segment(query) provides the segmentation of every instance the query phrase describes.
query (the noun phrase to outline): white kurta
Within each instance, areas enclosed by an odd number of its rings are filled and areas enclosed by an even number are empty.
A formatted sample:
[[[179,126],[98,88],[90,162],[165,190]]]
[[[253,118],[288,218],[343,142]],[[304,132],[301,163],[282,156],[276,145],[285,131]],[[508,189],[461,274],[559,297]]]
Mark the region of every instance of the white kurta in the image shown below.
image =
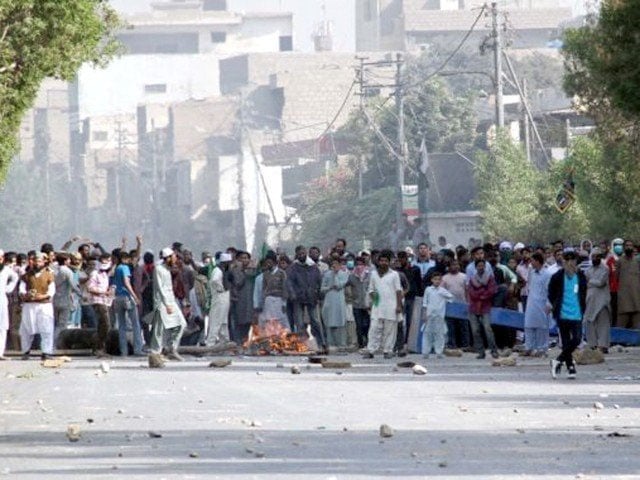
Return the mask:
[[[167,267],[163,264],[157,266],[154,270],[154,308],[159,313],[164,328],[169,329],[187,325],[180,307],[174,295],[172,283],[171,274]],[[167,306],[171,307],[173,313],[168,313]]]
[[[397,302],[397,292],[402,292],[402,288],[399,275],[396,271],[388,270],[381,278],[376,269],[373,269],[371,276],[368,291],[369,295],[374,292],[377,293],[378,298],[377,302],[372,303],[371,314],[372,318],[401,321],[403,315],[396,312]]]
[[[528,287],[528,296],[524,319],[524,324],[525,328],[549,328],[549,314],[546,309],[551,307],[548,300],[548,289],[551,276],[548,269],[543,268],[538,271],[532,268],[529,272],[527,283]]]
[[[230,306],[230,292],[224,288],[224,273],[219,267],[215,267],[212,273],[210,281],[211,289],[211,304],[209,314],[209,329],[207,339],[207,344],[214,344],[220,342],[225,342],[229,340],[228,323],[228,318]]]
[[[40,334],[41,338],[41,351],[46,354],[51,354],[53,349],[54,316],[53,303],[50,301],[45,303],[37,302],[25,302],[22,306],[22,314],[20,328],[21,345],[23,352],[29,351],[34,335]],[[55,282],[52,281],[48,287],[47,294],[51,299],[55,294]],[[27,294],[25,282],[20,282],[20,294]]]
[[[0,330],[7,330],[9,327],[8,294],[13,292],[19,280],[17,273],[15,273],[11,267],[5,266],[0,272]]]

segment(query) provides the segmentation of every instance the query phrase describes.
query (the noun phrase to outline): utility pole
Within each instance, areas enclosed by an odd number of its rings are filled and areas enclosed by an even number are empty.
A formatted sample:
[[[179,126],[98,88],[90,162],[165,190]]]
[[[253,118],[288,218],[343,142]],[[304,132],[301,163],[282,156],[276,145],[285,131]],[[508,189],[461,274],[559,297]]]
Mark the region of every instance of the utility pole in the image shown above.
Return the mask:
[[[522,83],[522,88],[525,99],[522,106],[523,123],[524,135],[524,140],[527,162],[531,164],[531,150],[530,131],[530,127],[529,118],[525,107],[524,106],[527,96],[527,80],[523,78]]]
[[[405,146],[404,119],[404,98],[402,84],[402,74],[403,58],[401,52],[396,55],[396,85],[395,98],[397,111],[398,121],[397,141],[400,149],[400,157],[397,161],[396,210],[396,220],[397,228],[400,229],[403,223],[403,196],[404,174],[404,169],[407,154]]]
[[[364,63],[369,57],[362,57],[356,56],[356,59],[360,61],[360,65],[357,71],[357,75],[358,79],[357,82],[359,85],[360,104],[359,106],[361,112],[364,107],[364,97],[365,93],[364,86],[364,70],[365,66]],[[363,171],[365,163],[364,159],[364,155],[361,151],[358,157],[358,199],[361,199],[363,196]]]
[[[117,164],[114,170],[114,179],[115,201],[115,206],[116,212],[119,216],[121,210],[120,187],[120,170],[122,163],[123,158],[124,140],[124,132],[121,121],[117,121],[117,140],[118,144],[117,149],[118,155]]]
[[[404,168],[407,163],[407,152],[404,129],[404,96],[402,78],[404,60],[402,53],[397,53],[396,58],[377,61],[367,62],[365,58],[356,57],[360,62],[360,66],[356,68],[356,83],[360,84],[360,93],[361,98],[360,107],[362,113],[378,137],[397,163],[396,194],[396,221],[399,228],[402,224],[403,218],[402,193],[404,182]],[[367,89],[386,89],[393,87],[398,121],[397,140],[399,151],[384,137],[365,110],[363,98]],[[396,67],[395,78],[393,84],[382,82],[374,84],[366,83],[364,77],[365,67],[389,67],[393,65]],[[359,160],[364,166],[364,157]]]
[[[494,42],[495,91],[496,123],[496,128],[501,129],[505,127],[504,114],[503,87],[502,50],[502,22],[500,21],[497,1],[492,3],[491,11],[492,15],[492,26]]]

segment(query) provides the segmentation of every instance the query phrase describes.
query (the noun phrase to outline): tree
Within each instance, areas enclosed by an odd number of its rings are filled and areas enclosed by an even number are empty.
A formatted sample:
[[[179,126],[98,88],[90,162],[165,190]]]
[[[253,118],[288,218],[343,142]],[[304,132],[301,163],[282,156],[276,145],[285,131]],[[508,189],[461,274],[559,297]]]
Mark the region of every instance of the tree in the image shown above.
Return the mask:
[[[352,169],[345,166],[338,166],[326,176],[310,182],[303,199],[303,207],[297,212],[302,221],[302,227],[297,240],[308,245],[314,244],[326,247],[325,243],[339,237],[360,241],[366,239],[377,245],[384,244],[386,235],[390,229],[394,213],[394,188],[384,188],[375,190],[359,199],[357,197],[357,188]]]
[[[483,232],[486,237],[497,240],[505,238],[518,239],[530,239],[536,234],[537,214],[536,206],[538,202],[536,191],[537,181],[533,166],[527,162],[526,157],[521,148],[513,144],[506,135],[501,135],[496,141],[488,153],[482,153],[477,156],[476,175],[478,190],[477,204],[482,212],[483,220]]]
[[[103,66],[120,48],[114,36],[115,30],[121,25],[115,12],[104,0],[0,0],[0,182],[4,181],[10,163],[16,150],[19,127],[23,116],[33,103],[41,83],[47,76],[69,81],[73,79],[79,67],[86,62]]]
[[[597,127],[591,138],[576,140],[568,163],[574,172],[578,199],[588,219],[592,233],[604,237],[625,235],[634,236],[640,235],[638,203],[640,199],[640,91],[640,71],[637,67],[637,53],[640,46],[640,37],[638,27],[640,23],[640,13],[635,2],[624,0],[607,0],[602,3],[599,15],[590,15],[586,24],[580,28],[566,30],[563,53],[565,61],[564,87],[568,94],[575,96],[577,108],[594,119]]]
[[[554,198],[562,179],[566,174],[564,165],[555,163],[549,171],[539,170],[529,163],[521,146],[515,143],[503,132],[490,147],[489,153],[478,153],[475,175],[478,187],[478,197],[477,204],[482,212],[483,222],[483,232],[486,237],[493,240],[507,239],[545,243],[561,238],[574,241],[583,240],[589,231],[587,222],[580,206],[575,206],[567,213],[561,214],[554,207]]]
[[[640,238],[640,205],[635,199],[640,198],[640,171],[633,147],[627,141],[618,144],[602,141],[597,135],[592,138],[580,138],[574,144],[566,166],[573,171],[578,202],[587,217],[592,234],[600,238],[610,238],[618,236],[636,238]]]
[[[564,84],[566,91],[570,94],[579,96],[591,112],[614,109],[630,119],[640,119],[640,71],[637,67],[637,53],[640,48],[640,36],[637,29],[640,24],[640,13],[637,2],[626,0],[606,0],[602,2],[599,16],[590,16],[587,24],[581,28],[568,30],[565,35],[565,45],[564,49],[566,72]]]
[[[409,164],[406,169],[406,182],[415,181],[415,175],[421,142],[424,136],[429,152],[450,152],[454,151],[469,152],[477,139],[476,120],[471,97],[454,95],[448,88],[445,82],[437,78],[421,81],[419,76],[420,70],[410,67],[406,82],[410,86],[405,93],[404,115],[406,144],[408,150]],[[397,160],[401,150],[397,141],[398,117],[395,105],[389,100],[373,99],[365,108],[366,112],[358,111],[354,112],[347,124],[336,133],[337,137],[344,138],[349,142],[356,157],[365,159],[364,174],[365,191],[395,185]],[[354,168],[360,168],[354,164]]]

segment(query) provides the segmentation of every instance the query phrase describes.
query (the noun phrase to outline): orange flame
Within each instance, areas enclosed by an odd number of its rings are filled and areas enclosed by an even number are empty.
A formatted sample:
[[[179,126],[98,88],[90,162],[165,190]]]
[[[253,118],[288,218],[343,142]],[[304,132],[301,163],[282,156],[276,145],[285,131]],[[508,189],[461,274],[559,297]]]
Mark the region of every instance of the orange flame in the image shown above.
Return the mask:
[[[286,354],[290,354],[301,353],[309,351],[307,344],[299,338],[297,334],[291,332],[286,328],[276,319],[271,319],[266,321],[264,326],[253,325],[249,336],[247,340],[243,345],[244,349],[259,355]]]

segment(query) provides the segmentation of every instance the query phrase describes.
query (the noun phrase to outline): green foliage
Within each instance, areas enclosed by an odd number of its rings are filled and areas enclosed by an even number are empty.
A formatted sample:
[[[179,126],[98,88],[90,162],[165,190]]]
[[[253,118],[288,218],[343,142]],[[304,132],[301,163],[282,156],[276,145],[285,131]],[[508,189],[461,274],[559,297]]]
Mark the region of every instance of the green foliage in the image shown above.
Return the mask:
[[[116,13],[104,0],[0,0],[0,182],[4,180],[8,167],[16,149],[19,126],[23,116],[33,103],[41,83],[47,76],[65,80],[72,80],[79,67],[87,61],[102,66],[120,49],[113,35],[119,23]]]
[[[611,238],[615,236],[628,236],[634,238],[640,237],[640,204],[633,200],[640,198],[640,171],[637,165],[637,159],[631,146],[626,142],[615,144],[604,142],[595,137],[579,139],[574,145],[567,165],[574,170],[578,200],[582,206],[588,219],[592,232],[600,238]]]
[[[324,247],[326,242],[342,236],[356,242],[366,239],[376,244],[382,243],[390,228],[394,212],[394,188],[378,189],[358,199],[356,187],[352,171],[345,167],[338,167],[327,176],[310,182],[308,191],[305,195],[304,205],[298,212],[302,222],[302,229],[297,237],[299,241],[307,245],[315,244]]]
[[[434,78],[423,82],[419,81],[420,70],[410,67],[407,81],[412,87],[406,92],[404,111],[405,133],[409,162],[405,172],[407,183],[414,182],[419,160],[419,150],[423,135],[429,152],[470,151],[476,140],[476,119],[471,98],[454,95],[441,79]],[[336,135],[346,139],[355,146],[356,156],[366,158],[364,181],[365,191],[395,185],[397,157],[390,152],[390,148],[399,155],[401,149],[397,142],[398,122],[397,110],[393,101],[372,100],[367,108],[368,115],[378,127],[380,134],[388,140],[387,145],[376,133],[364,114],[359,111],[354,113],[349,121]]]
[[[477,156],[476,175],[478,190],[477,204],[483,214],[483,230],[486,237],[496,239],[508,238],[521,239],[530,239],[535,233],[537,214],[536,207],[538,200],[536,188],[536,172],[531,164],[527,162],[526,157],[521,148],[513,144],[505,135],[497,140],[488,153],[482,153]]]
[[[640,24],[640,13],[637,2],[626,0],[607,0],[602,3],[599,17],[591,17],[587,25],[577,29],[571,29],[566,32],[564,49],[566,72],[564,85],[569,94],[578,95],[591,112],[607,110],[611,107],[631,119],[640,119],[640,71],[637,67],[638,53],[640,46],[640,36],[637,29]]]
[[[491,147],[488,153],[478,154],[475,174],[478,187],[478,197],[477,204],[482,212],[483,220],[483,232],[486,238],[494,240],[509,239],[516,241],[531,241],[546,243],[559,238],[578,241],[585,237],[588,230],[586,220],[580,205],[575,205],[565,214],[559,213],[554,206],[554,198],[560,185],[567,175],[564,164],[556,164],[548,171],[537,170],[528,162],[521,146],[515,144],[503,133]]]
[[[602,3],[600,14],[589,17],[587,24],[581,28],[568,30],[565,34],[564,60],[565,64],[564,88],[570,95],[574,95],[581,110],[595,120],[597,129],[591,138],[579,139],[573,146],[568,165],[573,169],[579,203],[584,211],[593,234],[603,237],[622,236],[637,237],[640,233],[638,222],[640,218],[640,171],[638,163],[640,156],[640,71],[637,66],[637,58],[640,47],[640,11],[636,2],[625,0],[607,0]]]

